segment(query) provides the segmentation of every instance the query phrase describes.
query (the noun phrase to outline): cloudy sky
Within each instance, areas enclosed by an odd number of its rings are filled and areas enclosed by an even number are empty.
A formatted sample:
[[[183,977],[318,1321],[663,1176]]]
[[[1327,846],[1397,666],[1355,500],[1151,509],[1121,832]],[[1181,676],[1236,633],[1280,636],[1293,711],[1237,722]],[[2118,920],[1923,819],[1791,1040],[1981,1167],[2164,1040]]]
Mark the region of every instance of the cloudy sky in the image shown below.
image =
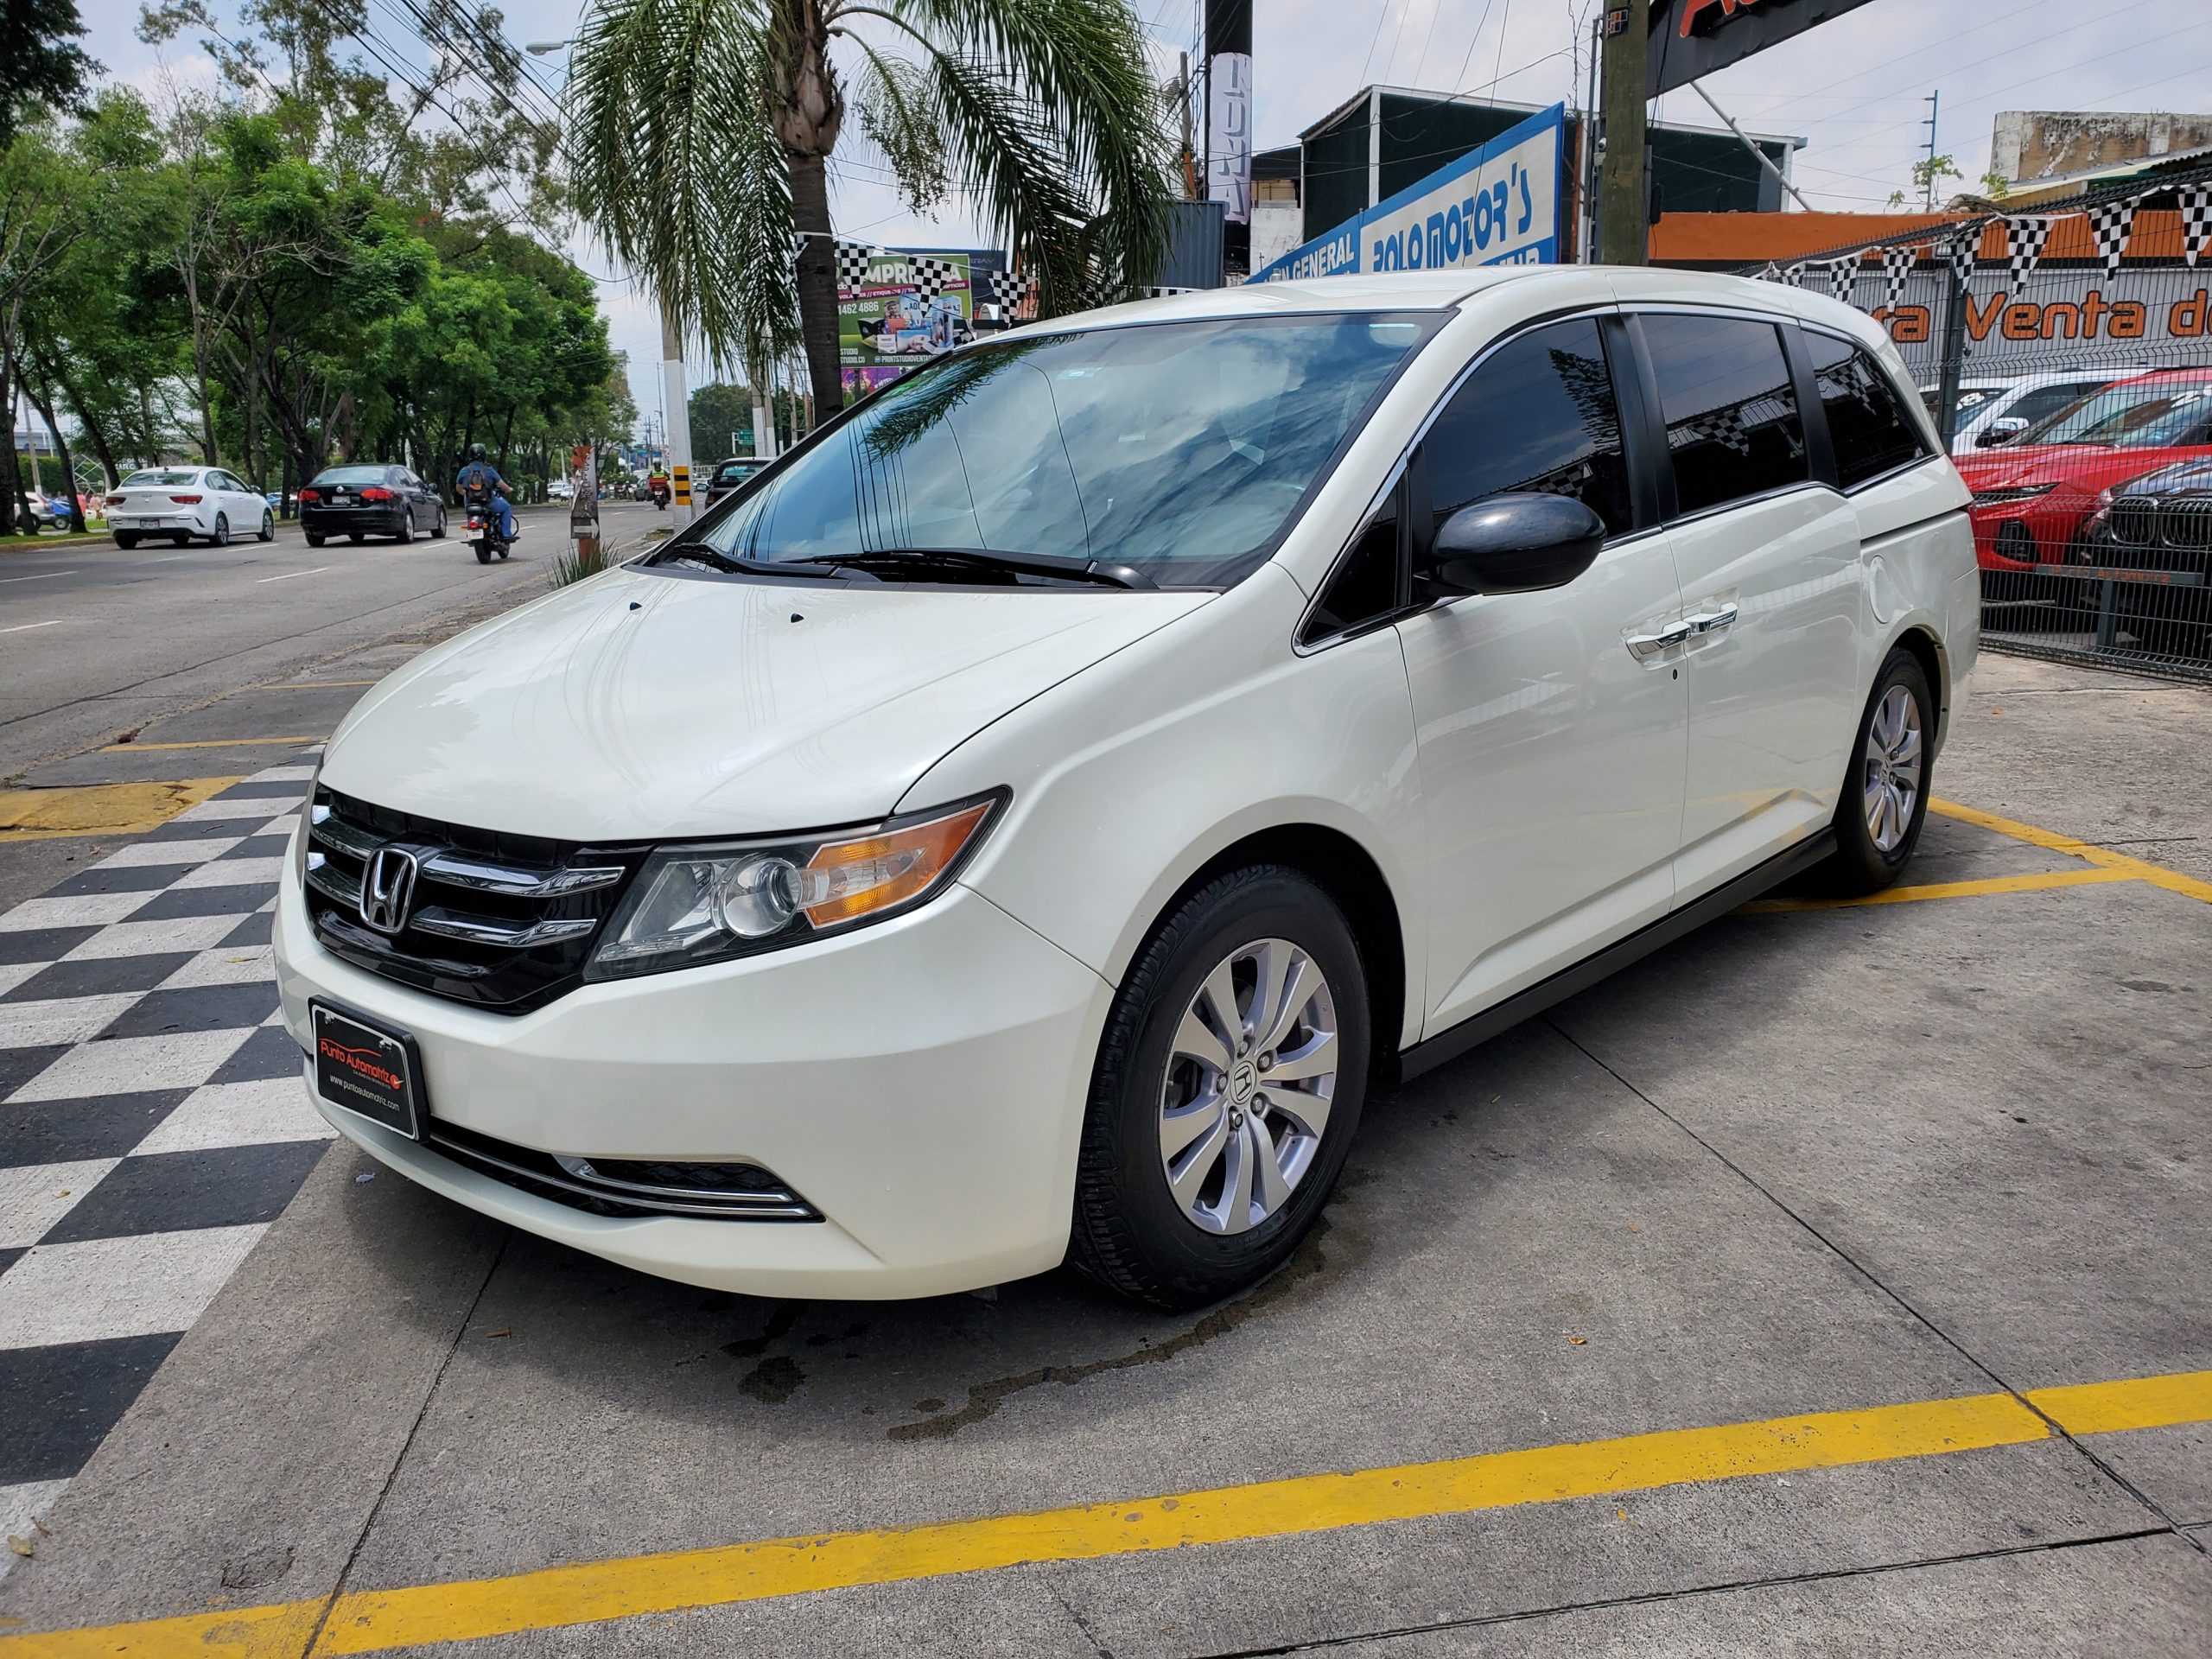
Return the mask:
[[[1872,0],[1872,3],[1707,79],[1706,88],[1746,129],[1805,137],[1795,177],[1816,207],[1877,212],[1891,190],[1904,187],[1924,139],[1928,93],[1941,91],[1940,144],[1970,181],[1986,168],[1993,117],[2004,109],[2212,111],[2212,7],[2203,0]],[[1254,73],[1257,138],[1262,148],[1283,143],[1370,80],[1536,104],[1579,99],[1588,18],[1599,0],[1255,0]],[[956,200],[931,219],[905,213],[856,130],[849,126],[833,169],[833,210],[840,232],[882,245],[975,245],[978,230]],[[164,79],[212,80],[195,46],[181,40],[157,53],[133,38],[138,0],[79,0],[93,53],[114,75],[152,90]],[[658,339],[651,304],[579,236],[570,251],[602,277],[616,346],[628,353],[640,410],[657,407]],[[1198,6],[1191,0],[1135,0],[1163,79],[1173,74],[1179,50],[1196,51]],[[505,9],[507,34],[519,43],[573,34],[582,14],[577,0],[513,0]],[[372,28],[394,61],[428,63],[393,0],[367,0]],[[1659,117],[1711,125],[1705,106],[1686,89],[1661,100]],[[547,86],[558,89],[566,54],[555,53],[537,64]],[[213,0],[219,16],[233,11],[236,0]]]

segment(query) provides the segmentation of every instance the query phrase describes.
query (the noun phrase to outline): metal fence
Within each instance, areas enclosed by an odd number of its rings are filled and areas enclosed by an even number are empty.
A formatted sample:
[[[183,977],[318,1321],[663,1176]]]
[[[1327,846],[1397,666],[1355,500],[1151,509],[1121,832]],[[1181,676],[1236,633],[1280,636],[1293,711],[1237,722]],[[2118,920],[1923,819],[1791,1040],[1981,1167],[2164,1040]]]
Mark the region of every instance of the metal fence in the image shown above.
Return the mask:
[[[2212,681],[2212,167],[2147,175],[2078,198],[1946,221],[1912,232],[1742,272],[1835,295],[1882,321],[1913,373],[1974,498],[1971,513],[1982,582],[1984,643],[1993,649]]]

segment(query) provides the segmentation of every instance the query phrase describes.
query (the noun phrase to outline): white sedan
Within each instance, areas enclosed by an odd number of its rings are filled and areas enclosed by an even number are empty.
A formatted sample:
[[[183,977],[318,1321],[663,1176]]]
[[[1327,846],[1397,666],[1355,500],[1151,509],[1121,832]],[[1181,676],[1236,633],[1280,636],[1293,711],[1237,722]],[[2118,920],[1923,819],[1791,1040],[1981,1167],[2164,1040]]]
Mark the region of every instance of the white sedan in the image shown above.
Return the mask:
[[[219,547],[250,534],[264,543],[275,537],[275,514],[265,495],[222,467],[181,466],[143,469],[130,474],[105,498],[108,526],[117,546],[130,550],[147,539],[166,537],[181,546],[198,537]]]
[[[517,1226],[671,1278],[766,1296],[879,1298],[946,1293],[1071,1264],[1123,1294],[1166,1306],[1209,1303],[1278,1268],[1320,1215],[1351,1147],[1368,1090],[1437,1065],[1790,876],[1862,894],[1894,881],[1913,856],[1954,693],[1975,657],[1980,610],[1967,494],[1879,325],[1826,296],[1696,272],[1522,266],[1247,285],[1039,323],[923,365],[651,552],[427,651],[359,702],[331,740],[283,877],[273,928],[282,1002],[319,1108],[344,1134],[415,1181]]]

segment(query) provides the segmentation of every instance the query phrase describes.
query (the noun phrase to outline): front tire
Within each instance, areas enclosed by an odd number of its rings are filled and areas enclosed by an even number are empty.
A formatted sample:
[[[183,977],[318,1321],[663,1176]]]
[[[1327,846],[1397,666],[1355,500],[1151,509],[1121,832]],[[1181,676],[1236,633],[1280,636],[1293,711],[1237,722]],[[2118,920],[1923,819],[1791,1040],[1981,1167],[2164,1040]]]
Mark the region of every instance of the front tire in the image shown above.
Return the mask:
[[[1282,1265],[1319,1217],[1340,1173],[1363,1104],[1370,1044],[1365,971],[1351,930],[1333,901],[1299,871],[1264,864],[1222,874],[1185,898],[1157,928],[1132,965],[1109,1015],[1096,1061],[1079,1157],[1069,1260],[1084,1275],[1130,1299],[1171,1309],[1203,1306],[1249,1286]]]
[[[1882,666],[1858,728],[1852,766],[1834,822],[1838,849],[1815,873],[1821,889],[1840,896],[1863,896],[1891,887],[1910,862],[1923,829],[1929,792],[1936,707],[1924,670],[1910,651],[1894,647]]]

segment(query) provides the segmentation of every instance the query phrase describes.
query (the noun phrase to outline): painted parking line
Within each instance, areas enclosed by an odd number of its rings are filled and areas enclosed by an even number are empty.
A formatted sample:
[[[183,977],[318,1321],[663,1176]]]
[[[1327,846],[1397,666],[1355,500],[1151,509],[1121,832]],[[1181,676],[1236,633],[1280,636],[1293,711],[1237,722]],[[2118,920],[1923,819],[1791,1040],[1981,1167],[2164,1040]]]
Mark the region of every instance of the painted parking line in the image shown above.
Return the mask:
[[[1768,913],[1867,906],[2056,889],[2138,880],[2133,873],[2115,869],[2094,868],[2033,873],[2009,876],[1892,887],[1871,894],[1834,899],[1781,899],[1754,900],[1740,907],[1740,913]]]
[[[284,736],[262,737],[243,737],[235,739],[119,743],[105,746],[99,753],[125,753],[146,751],[167,751],[271,746],[297,746],[324,741],[326,734],[295,734]]]
[[[2075,857],[2101,868],[2119,872],[2156,887],[2212,904],[2212,883],[2089,842],[1946,800],[1930,798],[1929,810],[2042,849]]]
[[[238,775],[166,781],[36,788],[0,791],[0,842],[57,837],[143,834],[242,780]]]
[[[86,1659],[92,1654],[269,1659],[373,1653],[860,1586],[935,1579],[1024,1565],[1132,1556],[1195,1546],[1311,1535],[1355,1526],[1491,1511],[1527,1504],[1811,1470],[1865,1465],[2048,1440],[2055,1433],[2098,1433],[2212,1421],[2212,1370],[2009,1393],[1986,1394],[1558,1445],[1426,1463],[1311,1475],[1162,1496],[885,1529],[798,1536],[583,1563],[501,1577],[343,1593],[334,1598],[0,1639],[0,1659]]]

